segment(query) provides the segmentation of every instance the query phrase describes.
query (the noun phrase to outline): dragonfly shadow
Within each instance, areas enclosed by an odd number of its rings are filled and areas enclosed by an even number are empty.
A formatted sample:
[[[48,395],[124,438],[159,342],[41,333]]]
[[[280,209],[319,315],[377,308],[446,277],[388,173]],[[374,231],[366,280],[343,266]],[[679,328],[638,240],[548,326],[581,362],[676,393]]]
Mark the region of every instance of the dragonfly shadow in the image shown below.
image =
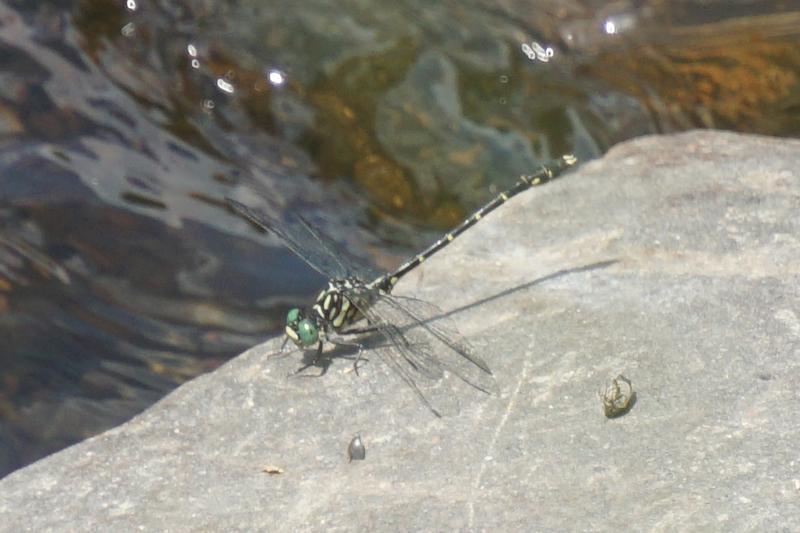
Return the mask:
[[[438,318],[448,318],[454,315],[485,304],[489,302],[503,298],[515,293],[558,278],[574,274],[596,270],[603,269],[619,262],[619,259],[613,259],[589,264],[583,266],[560,270],[547,275],[502,291],[488,297],[477,300],[443,313]]]

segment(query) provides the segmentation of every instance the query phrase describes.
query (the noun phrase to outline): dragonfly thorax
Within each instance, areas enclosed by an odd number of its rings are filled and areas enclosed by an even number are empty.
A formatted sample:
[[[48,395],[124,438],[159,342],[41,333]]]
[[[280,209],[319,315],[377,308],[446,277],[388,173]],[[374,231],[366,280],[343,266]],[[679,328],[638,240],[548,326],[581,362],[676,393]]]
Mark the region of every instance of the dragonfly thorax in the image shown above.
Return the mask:
[[[327,288],[321,291],[317,297],[316,301],[311,310],[333,330],[338,330],[354,322],[360,318],[361,314],[356,306],[346,294],[357,294],[360,283],[353,279],[330,280]]]

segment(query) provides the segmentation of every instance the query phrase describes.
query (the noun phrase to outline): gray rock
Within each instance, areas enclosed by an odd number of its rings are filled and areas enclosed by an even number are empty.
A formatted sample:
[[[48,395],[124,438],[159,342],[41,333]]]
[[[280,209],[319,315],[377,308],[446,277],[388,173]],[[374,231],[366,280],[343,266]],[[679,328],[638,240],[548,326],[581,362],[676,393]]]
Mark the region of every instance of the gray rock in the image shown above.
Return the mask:
[[[256,347],[214,372],[188,383],[128,423],[43,460],[0,480],[0,530],[15,531],[491,530],[621,530],[787,531],[800,525],[800,374],[798,367],[800,267],[800,142],[713,132],[695,132],[673,136],[642,138],[622,145],[563,180],[515,198],[399,285],[397,291],[418,295],[446,308],[494,370],[500,393],[493,398],[464,393],[460,415],[436,419],[376,357],[355,377],[349,360],[336,360],[322,379],[284,378],[299,365],[297,357],[266,360],[277,341]],[[597,393],[620,372],[632,381],[638,401],[626,415],[607,420]],[[347,445],[359,433],[367,450],[366,460],[348,462]]]

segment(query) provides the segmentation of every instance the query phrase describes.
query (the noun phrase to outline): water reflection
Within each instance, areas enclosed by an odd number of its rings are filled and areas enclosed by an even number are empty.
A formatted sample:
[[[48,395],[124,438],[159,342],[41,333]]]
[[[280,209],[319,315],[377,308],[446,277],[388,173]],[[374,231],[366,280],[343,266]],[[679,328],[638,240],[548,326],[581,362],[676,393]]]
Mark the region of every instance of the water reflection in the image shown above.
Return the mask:
[[[52,451],[123,421],[181,382],[209,369],[280,328],[285,309],[310,296],[322,281],[270,237],[256,235],[222,208],[221,199],[233,191],[274,212],[296,208],[352,251],[386,268],[489,197],[491,186],[502,187],[548,158],[568,151],[590,159],[617,142],[641,134],[705,126],[797,136],[800,14],[778,12],[779,3],[706,3],[509,1],[350,3],[328,1],[213,2],[75,0],[0,4],[3,82],[0,86],[0,334],[8,341],[0,359],[0,475]]]

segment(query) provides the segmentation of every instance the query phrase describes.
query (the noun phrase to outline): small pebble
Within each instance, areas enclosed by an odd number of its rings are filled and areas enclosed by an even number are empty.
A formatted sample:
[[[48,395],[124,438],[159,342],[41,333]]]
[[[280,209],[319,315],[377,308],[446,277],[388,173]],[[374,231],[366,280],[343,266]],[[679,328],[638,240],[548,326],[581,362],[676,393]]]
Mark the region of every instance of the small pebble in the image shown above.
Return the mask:
[[[348,449],[348,453],[349,461],[351,462],[354,460],[364,460],[366,453],[365,447],[360,436],[361,435],[356,435],[350,442]]]

